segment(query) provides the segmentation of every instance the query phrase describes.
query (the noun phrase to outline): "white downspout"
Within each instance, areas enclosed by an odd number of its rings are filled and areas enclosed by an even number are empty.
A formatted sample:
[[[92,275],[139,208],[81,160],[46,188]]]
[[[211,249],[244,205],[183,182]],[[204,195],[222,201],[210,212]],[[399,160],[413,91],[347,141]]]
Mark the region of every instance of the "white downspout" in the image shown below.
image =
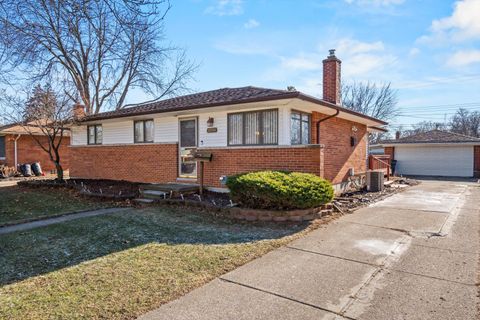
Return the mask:
[[[14,158],[15,166],[15,170],[17,170],[18,166],[18,160],[17,145],[17,141],[21,136],[19,133],[18,136],[15,138],[14,143]]]

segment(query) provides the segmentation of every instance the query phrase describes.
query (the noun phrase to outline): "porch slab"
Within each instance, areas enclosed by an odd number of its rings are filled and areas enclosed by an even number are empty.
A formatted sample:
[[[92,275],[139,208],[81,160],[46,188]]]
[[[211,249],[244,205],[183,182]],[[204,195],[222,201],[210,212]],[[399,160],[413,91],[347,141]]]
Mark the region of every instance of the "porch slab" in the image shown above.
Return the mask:
[[[199,190],[199,185],[195,184],[190,184],[170,183],[166,183],[164,184],[144,184],[140,185],[140,189],[143,190],[149,190],[160,191],[168,193],[172,192],[175,193],[181,194],[198,192]]]

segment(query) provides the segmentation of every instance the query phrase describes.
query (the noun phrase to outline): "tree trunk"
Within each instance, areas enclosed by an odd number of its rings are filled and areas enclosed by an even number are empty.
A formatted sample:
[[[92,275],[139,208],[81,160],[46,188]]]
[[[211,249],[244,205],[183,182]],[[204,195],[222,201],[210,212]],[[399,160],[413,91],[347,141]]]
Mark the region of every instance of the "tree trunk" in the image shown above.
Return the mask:
[[[55,161],[55,165],[57,173],[57,180],[62,182],[63,180],[64,182],[64,172],[63,168],[60,163]]]

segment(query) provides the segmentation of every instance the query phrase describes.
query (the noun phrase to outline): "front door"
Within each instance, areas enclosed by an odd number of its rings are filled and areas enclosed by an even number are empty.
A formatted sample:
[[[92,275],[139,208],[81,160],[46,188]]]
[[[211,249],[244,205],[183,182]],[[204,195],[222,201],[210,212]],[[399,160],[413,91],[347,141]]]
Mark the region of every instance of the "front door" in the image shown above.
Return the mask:
[[[192,154],[197,147],[197,118],[189,118],[187,119],[180,119],[179,122],[179,176],[185,178],[197,178],[197,163],[192,158]]]

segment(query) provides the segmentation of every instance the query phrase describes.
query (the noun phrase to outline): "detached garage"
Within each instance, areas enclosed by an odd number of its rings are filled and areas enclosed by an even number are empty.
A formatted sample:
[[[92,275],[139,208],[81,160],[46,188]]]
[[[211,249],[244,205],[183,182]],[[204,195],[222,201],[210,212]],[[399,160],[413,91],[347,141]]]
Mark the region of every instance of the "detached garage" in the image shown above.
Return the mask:
[[[392,159],[396,160],[396,165],[395,172],[399,175],[445,176],[456,177],[480,177],[480,139],[473,137],[463,135],[439,130],[434,130],[428,132],[397,139],[384,141],[380,144],[384,149],[385,153],[390,155]]]

